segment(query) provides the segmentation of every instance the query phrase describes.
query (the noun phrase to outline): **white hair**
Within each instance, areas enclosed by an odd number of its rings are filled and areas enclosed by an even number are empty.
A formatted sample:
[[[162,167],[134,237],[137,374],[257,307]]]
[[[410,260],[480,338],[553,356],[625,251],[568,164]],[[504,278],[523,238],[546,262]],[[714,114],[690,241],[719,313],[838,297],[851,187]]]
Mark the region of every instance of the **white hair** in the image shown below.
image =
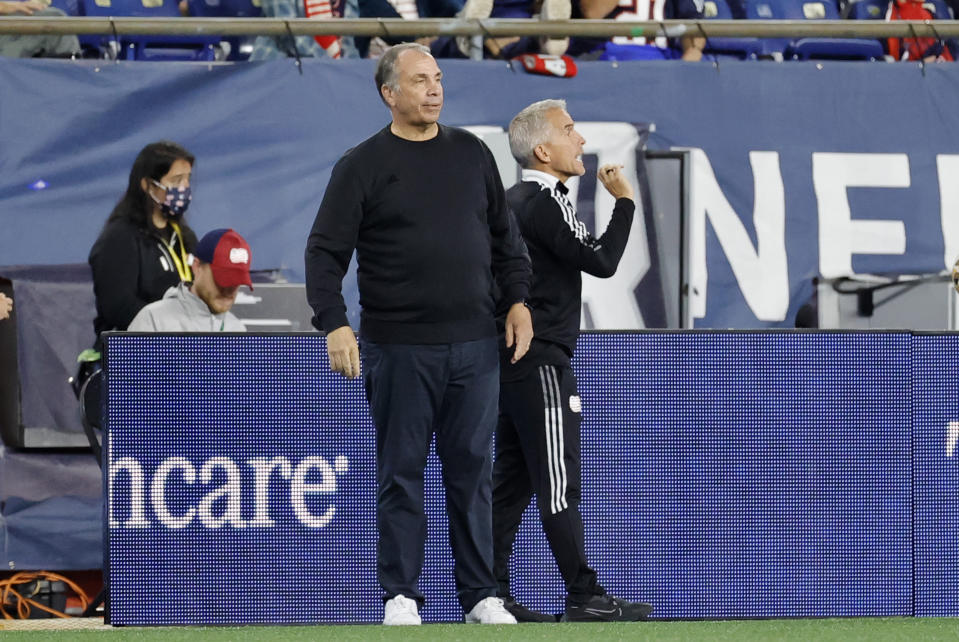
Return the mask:
[[[546,99],[531,104],[518,113],[512,120],[509,126],[509,142],[512,155],[521,166],[525,168],[529,167],[535,159],[535,148],[548,140],[552,126],[547,117],[547,113],[556,109],[566,110],[566,101],[561,99]]]

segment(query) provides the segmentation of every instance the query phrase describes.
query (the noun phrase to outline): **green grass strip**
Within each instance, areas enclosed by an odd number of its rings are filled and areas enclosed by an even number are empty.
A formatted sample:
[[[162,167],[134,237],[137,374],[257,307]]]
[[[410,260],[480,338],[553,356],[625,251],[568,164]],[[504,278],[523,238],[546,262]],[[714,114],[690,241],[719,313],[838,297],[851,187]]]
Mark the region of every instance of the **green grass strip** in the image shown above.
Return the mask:
[[[3,641],[23,638],[80,641],[84,640],[190,642],[222,641],[239,642],[284,642],[300,640],[373,641],[404,641],[431,640],[481,642],[571,641],[598,642],[609,640],[700,641],[766,641],[839,642],[901,640],[913,642],[931,642],[939,640],[959,640],[959,618],[851,618],[653,622],[643,623],[536,624],[506,625],[427,624],[419,627],[384,627],[379,625],[201,627],[117,627],[110,630],[33,631],[27,632],[3,631]]]

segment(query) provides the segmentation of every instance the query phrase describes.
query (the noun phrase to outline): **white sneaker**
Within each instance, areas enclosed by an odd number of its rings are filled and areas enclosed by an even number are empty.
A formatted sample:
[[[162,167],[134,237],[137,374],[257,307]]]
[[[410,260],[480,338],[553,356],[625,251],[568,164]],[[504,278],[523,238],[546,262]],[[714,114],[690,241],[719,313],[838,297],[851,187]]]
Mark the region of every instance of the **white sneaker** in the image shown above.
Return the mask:
[[[476,604],[473,608],[466,616],[466,623],[495,624],[513,624],[517,623],[515,617],[506,610],[502,599],[495,597],[487,597]]]
[[[464,20],[481,20],[489,18],[493,8],[494,0],[467,0],[462,10],[459,12],[458,17]],[[457,47],[463,55],[469,58],[471,53],[471,36],[457,36],[456,41]]]
[[[569,20],[571,17],[571,0],[543,0],[539,19],[547,21],[556,20]],[[569,46],[569,38],[544,38],[540,38],[540,51],[544,54],[560,56],[564,54]]]
[[[413,600],[401,595],[398,595],[385,603],[383,625],[421,625],[421,619],[418,613],[417,603]]]

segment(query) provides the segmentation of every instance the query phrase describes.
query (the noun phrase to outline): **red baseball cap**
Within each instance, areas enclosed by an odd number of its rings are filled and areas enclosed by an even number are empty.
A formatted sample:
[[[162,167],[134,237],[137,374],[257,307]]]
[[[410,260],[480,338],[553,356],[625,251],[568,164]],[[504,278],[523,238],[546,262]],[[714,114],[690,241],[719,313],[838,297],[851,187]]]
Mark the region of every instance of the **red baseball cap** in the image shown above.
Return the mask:
[[[242,285],[246,285],[252,290],[252,284],[250,276],[251,254],[250,248],[246,241],[236,232],[232,229],[222,228],[207,233],[198,243],[193,255],[211,266],[214,279],[218,286],[226,288]]]

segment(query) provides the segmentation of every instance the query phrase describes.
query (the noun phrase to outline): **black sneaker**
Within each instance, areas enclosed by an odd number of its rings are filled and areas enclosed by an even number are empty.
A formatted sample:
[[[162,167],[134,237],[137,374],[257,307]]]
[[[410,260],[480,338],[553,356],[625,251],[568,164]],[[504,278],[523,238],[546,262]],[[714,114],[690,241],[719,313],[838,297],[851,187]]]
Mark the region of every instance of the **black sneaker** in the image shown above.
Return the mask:
[[[630,602],[607,594],[593,596],[588,602],[579,604],[572,604],[567,601],[566,612],[561,620],[571,622],[610,621],[646,621],[653,610],[652,604],[640,602]]]
[[[550,614],[531,610],[519,603],[513,597],[505,597],[503,601],[505,609],[516,618],[517,622],[523,623],[526,622],[556,622],[557,618]]]

